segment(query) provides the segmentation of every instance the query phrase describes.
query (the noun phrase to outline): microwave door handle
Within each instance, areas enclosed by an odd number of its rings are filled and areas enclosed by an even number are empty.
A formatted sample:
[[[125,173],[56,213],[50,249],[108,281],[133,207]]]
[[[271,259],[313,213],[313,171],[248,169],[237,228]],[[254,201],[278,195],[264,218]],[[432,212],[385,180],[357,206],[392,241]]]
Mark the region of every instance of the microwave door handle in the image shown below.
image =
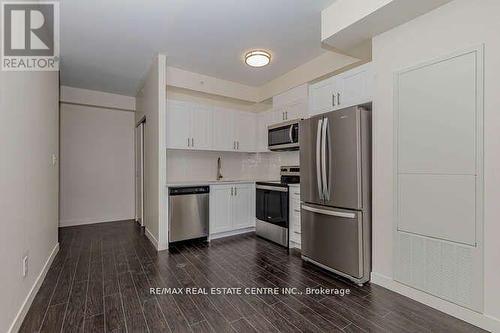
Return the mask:
[[[289,131],[289,133],[290,143],[294,143],[293,137],[293,133],[294,125],[291,125]]]
[[[322,181],[324,194],[323,195],[324,199],[328,201],[329,199],[329,186],[327,176],[327,157],[326,150],[327,140],[327,136],[328,118],[324,118],[323,122],[322,131],[322,139],[321,154],[322,162],[321,160],[322,172]]]
[[[319,197],[322,201],[323,199],[323,194],[324,194],[322,186],[321,175],[321,135],[323,123],[323,118],[322,118],[318,120],[318,122],[316,136],[316,166],[317,184]]]

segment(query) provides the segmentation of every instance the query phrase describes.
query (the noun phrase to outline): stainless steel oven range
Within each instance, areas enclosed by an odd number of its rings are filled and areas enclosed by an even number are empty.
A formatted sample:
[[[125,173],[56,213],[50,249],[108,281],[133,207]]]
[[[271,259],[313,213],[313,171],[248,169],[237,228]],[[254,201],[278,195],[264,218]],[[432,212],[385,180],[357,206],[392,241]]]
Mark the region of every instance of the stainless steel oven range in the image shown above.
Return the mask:
[[[288,247],[289,231],[289,192],[288,183],[300,183],[300,168],[297,166],[286,166],[281,168],[281,180],[276,182],[256,182],[256,231],[257,235],[286,247]]]

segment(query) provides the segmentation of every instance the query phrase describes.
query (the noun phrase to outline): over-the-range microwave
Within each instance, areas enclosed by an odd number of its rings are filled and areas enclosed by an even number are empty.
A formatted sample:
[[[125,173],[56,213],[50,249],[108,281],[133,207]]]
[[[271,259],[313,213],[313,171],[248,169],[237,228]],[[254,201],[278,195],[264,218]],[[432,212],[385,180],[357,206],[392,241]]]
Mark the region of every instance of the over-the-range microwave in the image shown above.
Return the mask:
[[[274,151],[278,151],[299,150],[299,125],[300,119],[297,119],[273,125],[268,127],[268,146],[269,150]]]

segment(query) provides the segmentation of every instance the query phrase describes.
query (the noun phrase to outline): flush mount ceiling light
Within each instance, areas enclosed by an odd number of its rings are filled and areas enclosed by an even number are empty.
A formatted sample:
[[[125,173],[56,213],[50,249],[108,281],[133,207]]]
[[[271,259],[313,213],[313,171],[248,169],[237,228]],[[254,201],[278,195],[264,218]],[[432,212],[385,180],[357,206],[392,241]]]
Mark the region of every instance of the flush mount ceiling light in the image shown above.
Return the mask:
[[[261,67],[265,66],[269,64],[271,59],[271,55],[268,52],[260,50],[255,50],[247,53],[246,52],[245,59],[245,63],[250,66],[253,67]]]

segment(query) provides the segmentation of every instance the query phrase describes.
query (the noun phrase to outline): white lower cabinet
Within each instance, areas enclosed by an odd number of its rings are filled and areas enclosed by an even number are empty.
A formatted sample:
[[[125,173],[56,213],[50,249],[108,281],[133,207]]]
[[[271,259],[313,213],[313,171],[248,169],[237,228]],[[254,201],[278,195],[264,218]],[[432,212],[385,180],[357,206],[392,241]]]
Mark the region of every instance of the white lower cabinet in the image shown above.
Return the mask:
[[[249,228],[255,227],[255,187],[254,183],[247,183],[243,184],[210,185],[210,208],[209,229],[210,239],[212,239],[245,231]]]
[[[300,188],[300,184],[295,184],[293,185],[289,185],[289,222],[289,247],[301,249],[301,217]]]

